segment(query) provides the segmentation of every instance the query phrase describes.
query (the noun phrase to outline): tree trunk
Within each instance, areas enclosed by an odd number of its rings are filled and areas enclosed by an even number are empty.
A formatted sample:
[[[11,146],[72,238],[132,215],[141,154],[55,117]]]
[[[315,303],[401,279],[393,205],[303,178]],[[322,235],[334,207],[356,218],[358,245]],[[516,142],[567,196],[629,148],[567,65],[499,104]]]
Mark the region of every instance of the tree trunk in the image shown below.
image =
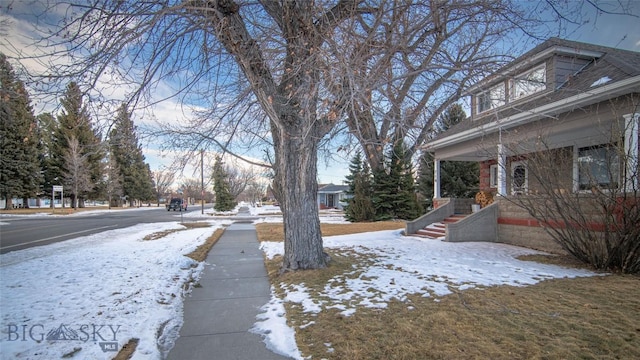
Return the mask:
[[[8,194],[4,194],[6,200],[5,203],[5,210],[11,210],[12,208],[12,199],[10,195]]]
[[[362,111],[357,113],[357,115],[350,115],[347,119],[347,124],[350,130],[358,140],[364,153],[366,160],[369,165],[372,172],[382,171],[384,168],[384,143],[383,139],[380,139],[375,126],[375,121],[369,112]]]
[[[284,245],[285,254],[281,271],[324,268],[327,263],[327,258],[323,251],[323,244],[321,235],[317,201],[317,139],[313,136],[296,136],[283,132],[274,135],[274,144],[276,148],[276,165],[275,163],[277,193],[283,215],[285,240]]]

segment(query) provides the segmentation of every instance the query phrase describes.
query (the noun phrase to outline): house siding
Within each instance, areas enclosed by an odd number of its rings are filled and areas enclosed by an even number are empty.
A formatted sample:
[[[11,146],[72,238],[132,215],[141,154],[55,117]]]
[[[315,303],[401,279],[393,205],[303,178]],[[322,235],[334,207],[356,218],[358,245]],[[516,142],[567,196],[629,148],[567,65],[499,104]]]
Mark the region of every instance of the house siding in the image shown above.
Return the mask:
[[[499,207],[498,214],[498,219],[497,242],[530,248],[558,254],[565,254],[566,252],[543,228],[541,222],[531,216],[528,211],[507,198],[496,198]],[[580,197],[580,214],[590,220],[585,226],[591,231],[604,233],[604,220],[602,211],[600,205],[588,194],[582,194]],[[547,226],[558,227],[565,226],[559,221],[549,221]]]
[[[497,242],[540,250],[558,254],[564,254],[566,253],[562,248],[539,224],[535,219],[530,216],[526,210],[507,200],[498,198],[497,201],[499,203],[498,220]]]
[[[566,56],[560,55],[556,55],[553,62],[551,62],[552,70],[553,72],[547,74],[551,74],[555,73],[555,82],[554,87],[557,88],[564,84],[565,82],[570,81],[572,76],[573,76],[579,71],[592,61],[592,59],[588,59]]]

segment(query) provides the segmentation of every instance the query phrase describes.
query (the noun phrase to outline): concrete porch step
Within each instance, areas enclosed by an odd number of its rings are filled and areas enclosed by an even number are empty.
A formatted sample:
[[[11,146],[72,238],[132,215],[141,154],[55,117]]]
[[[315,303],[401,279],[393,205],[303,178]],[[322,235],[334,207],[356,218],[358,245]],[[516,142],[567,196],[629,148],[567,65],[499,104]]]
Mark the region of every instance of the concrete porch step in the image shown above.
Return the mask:
[[[443,220],[443,221],[445,224],[450,223],[454,223],[459,221],[467,217],[469,215],[461,214],[454,214]]]
[[[418,236],[435,240],[438,239],[444,238],[446,234],[446,228],[447,224],[454,223],[463,219],[468,215],[455,214],[448,217],[441,222],[433,223],[424,228],[417,231],[415,235]]]
[[[423,237],[432,239],[436,239],[444,237],[446,233],[446,227],[444,223],[438,223],[434,223],[429,225],[423,229],[418,230],[415,235]]]

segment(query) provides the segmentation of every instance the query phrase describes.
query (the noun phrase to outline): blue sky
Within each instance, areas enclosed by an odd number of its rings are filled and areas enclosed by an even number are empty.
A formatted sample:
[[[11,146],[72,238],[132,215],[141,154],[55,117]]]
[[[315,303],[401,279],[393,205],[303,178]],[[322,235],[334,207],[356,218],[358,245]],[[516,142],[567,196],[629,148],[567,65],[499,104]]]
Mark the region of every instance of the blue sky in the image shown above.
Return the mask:
[[[636,51],[640,51],[640,17],[640,0],[632,0],[628,3],[630,11],[637,16],[624,16],[599,13],[592,7],[585,3],[583,7],[584,12],[576,17],[583,24],[580,26],[570,25],[563,29],[551,29],[550,36],[559,35],[567,39]],[[37,51],[32,45],[34,33],[30,26],[34,19],[33,10],[29,9],[30,3],[23,1],[13,2],[13,8],[10,12],[0,2],[0,19],[9,19],[13,25],[0,30],[5,33],[0,41],[0,50],[10,56],[17,51]],[[320,159],[318,164],[319,182],[324,183],[342,183],[348,173],[348,165],[349,159],[336,152],[332,160],[327,161]],[[168,101],[158,105],[154,111],[155,115],[160,121],[179,122],[189,115],[188,109],[182,108],[180,104],[174,101]],[[161,153],[155,144],[144,143],[144,152],[152,170],[156,170],[171,163],[171,154]],[[199,177],[199,172],[187,166],[184,173],[184,177]],[[605,1],[600,3],[603,9],[610,10],[618,1]],[[535,45],[532,41],[523,38],[522,52]],[[36,63],[25,63],[29,67],[37,67]],[[536,2],[527,2],[527,5],[535,6]],[[260,154],[255,154],[256,160],[260,160]],[[568,0],[569,4],[575,4],[574,0]],[[122,95],[115,92],[114,96]]]
[[[596,44],[606,46],[636,51],[640,51],[640,0],[633,0],[629,2],[630,9],[635,16],[622,16],[599,13],[591,7],[586,8],[590,11],[585,13],[587,23],[578,28],[574,27],[567,29],[566,39]],[[607,9],[606,3],[602,5]]]

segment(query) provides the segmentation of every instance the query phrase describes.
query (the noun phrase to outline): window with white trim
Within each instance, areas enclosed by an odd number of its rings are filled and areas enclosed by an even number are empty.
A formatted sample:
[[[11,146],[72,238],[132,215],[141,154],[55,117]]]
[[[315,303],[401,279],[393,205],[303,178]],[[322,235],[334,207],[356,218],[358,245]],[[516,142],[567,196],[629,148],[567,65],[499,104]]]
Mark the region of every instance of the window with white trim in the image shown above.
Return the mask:
[[[520,74],[510,80],[510,100],[517,100],[547,89],[546,88],[546,65],[542,63],[542,65]]]
[[[489,186],[492,188],[497,188],[498,184],[498,165],[496,164],[490,165],[490,169],[489,167],[490,173],[490,182]]]
[[[512,195],[519,195],[526,194],[528,190],[528,170],[525,161],[516,161],[511,164],[511,175]]]
[[[595,187],[603,189],[615,189],[619,187],[620,181],[620,159],[618,150],[615,145],[607,144],[578,149],[578,184],[580,190],[588,190]]]
[[[506,103],[505,92],[505,83],[501,83],[495,86],[494,86],[487,91],[477,95],[476,102],[477,113],[479,113],[493,109],[503,105]]]

